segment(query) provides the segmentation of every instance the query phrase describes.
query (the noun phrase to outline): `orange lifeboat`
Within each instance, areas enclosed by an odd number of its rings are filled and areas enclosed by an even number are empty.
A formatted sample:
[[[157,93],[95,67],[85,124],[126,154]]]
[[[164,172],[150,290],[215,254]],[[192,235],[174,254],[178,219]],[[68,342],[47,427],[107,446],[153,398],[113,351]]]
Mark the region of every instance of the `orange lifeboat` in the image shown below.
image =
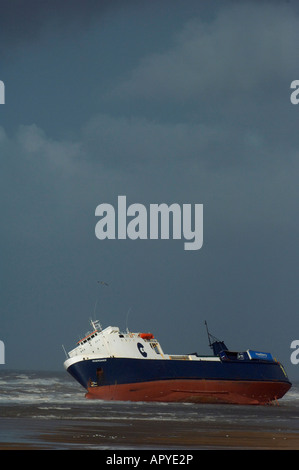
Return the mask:
[[[147,340],[154,339],[154,335],[150,333],[140,333],[139,336],[140,337],[143,339]]]

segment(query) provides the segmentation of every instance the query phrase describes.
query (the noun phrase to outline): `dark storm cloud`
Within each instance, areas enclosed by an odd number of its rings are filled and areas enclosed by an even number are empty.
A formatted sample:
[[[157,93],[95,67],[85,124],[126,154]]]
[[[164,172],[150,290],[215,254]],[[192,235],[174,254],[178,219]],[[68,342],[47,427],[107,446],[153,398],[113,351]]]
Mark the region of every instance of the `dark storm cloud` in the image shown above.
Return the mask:
[[[158,0],[152,0],[148,2],[141,0],[104,0],[69,0],[65,1],[57,0],[42,1],[38,0],[1,0],[0,33],[1,45],[3,49],[8,46],[20,44],[36,40],[43,31],[52,28],[68,31],[68,29],[75,26],[79,28],[88,28],[93,21],[98,21],[105,16],[106,12],[116,13],[120,11],[124,13],[131,11],[134,18],[134,12],[142,14],[142,9],[150,13],[165,14],[165,10],[171,15],[173,9],[176,16],[175,10],[182,6],[180,0],[176,0],[166,1],[162,3]],[[205,7],[201,6],[201,2],[194,2],[192,1],[184,5],[184,9],[180,13],[182,17],[196,11],[205,11]],[[213,2],[214,6],[222,3],[217,0]]]
[[[2,36],[10,46],[29,44],[22,60],[17,57],[14,72],[24,70],[28,84],[35,73],[36,96],[33,86],[27,105],[33,109],[29,125],[26,107],[21,117],[16,106],[12,131],[8,132],[4,121],[0,131],[1,185],[4,196],[1,200],[3,260],[5,268],[2,301],[2,338],[7,344],[8,365],[19,367],[20,351],[26,350],[21,366],[61,367],[60,344],[73,339],[79,328],[84,329],[94,306],[93,281],[104,278],[115,289],[109,298],[114,308],[101,297],[106,309],[101,310],[101,322],[124,325],[127,312],[131,306],[130,327],[154,329],[167,350],[177,352],[177,334],[169,335],[169,325],[180,333],[180,348],[201,349],[203,319],[208,319],[213,333],[223,335],[232,347],[265,347],[286,360],[296,324],[298,264],[297,178],[298,170],[297,108],[290,104],[289,83],[297,78],[295,57],[298,40],[298,17],[282,2],[229,2],[214,9],[208,4],[206,15],[190,16],[170,30],[168,14],[160,18],[158,40],[141,48],[143,37],[140,27],[134,38],[137,16],[113,17],[100,42],[106,61],[98,53],[98,37],[88,25],[93,11],[99,19],[104,9],[120,2],[33,2],[7,2],[6,20],[1,16]],[[127,195],[129,203],[204,203],[204,246],[198,253],[185,254],[181,243],[98,241],[94,235],[96,206],[103,202],[114,204],[120,194]],[[64,115],[53,112],[48,120],[41,122],[39,110],[57,99],[57,88],[50,89],[42,70],[60,72],[65,61],[59,98]],[[78,27],[76,47],[70,48],[71,41],[62,34],[57,42],[56,31],[69,25],[81,25],[85,48],[79,50],[81,35]],[[82,112],[82,103],[87,101],[84,118],[73,132],[68,132],[67,119]],[[69,87],[81,95],[78,107],[70,107]],[[173,16],[179,17],[187,2],[171,2]],[[62,130],[58,136],[51,132],[51,121],[57,121]],[[37,341],[41,351],[51,351],[51,355],[36,357]],[[91,88],[84,79],[84,74],[96,77]],[[31,351],[24,330],[36,340]],[[117,42],[115,32],[124,21],[125,25]],[[44,31],[53,41],[37,41]],[[103,74],[107,85],[103,91]]]
[[[2,40],[6,38],[7,44],[11,43],[13,44],[27,40],[35,39],[49,22],[54,26],[62,28],[67,28],[69,23],[73,21],[77,21],[83,25],[88,21],[96,14],[104,13],[108,6],[111,2],[104,0],[87,0],[83,2],[80,0],[70,0],[62,2],[58,0],[45,1],[35,0],[2,0],[1,5],[0,30],[0,36]],[[120,2],[112,2],[117,5]]]
[[[93,21],[100,21],[104,16],[107,11],[112,11],[119,8],[122,4],[121,0],[87,0],[83,2],[82,0],[69,0],[65,1],[55,0],[48,1],[32,0],[2,0],[0,5],[1,9],[0,22],[0,53],[3,58],[9,59],[14,47],[23,46],[32,42],[36,42],[43,33],[47,32],[51,34],[53,30],[60,31],[61,34],[71,32],[75,34],[80,30],[88,28]],[[132,5],[136,4],[136,0],[128,0],[126,5]]]

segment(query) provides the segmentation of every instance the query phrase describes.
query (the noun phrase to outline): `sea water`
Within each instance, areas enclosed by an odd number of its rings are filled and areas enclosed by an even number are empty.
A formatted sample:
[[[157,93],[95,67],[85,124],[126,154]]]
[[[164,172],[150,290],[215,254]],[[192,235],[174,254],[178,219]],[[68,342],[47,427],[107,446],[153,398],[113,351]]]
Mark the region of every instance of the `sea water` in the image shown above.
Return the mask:
[[[31,445],[36,448],[69,448],[73,447],[84,448],[144,448],[157,446],[161,435],[161,447],[167,436],[179,436],[182,430],[186,430],[186,437],[181,445],[185,448],[194,445],[193,441],[188,444],[188,437],[200,432],[233,429],[242,431],[251,430],[291,433],[299,433],[299,384],[294,384],[290,391],[274,406],[249,406],[208,404],[112,402],[100,400],[86,400],[85,390],[65,372],[51,372],[1,371],[0,376],[0,443]],[[192,430],[191,435],[187,430]]]

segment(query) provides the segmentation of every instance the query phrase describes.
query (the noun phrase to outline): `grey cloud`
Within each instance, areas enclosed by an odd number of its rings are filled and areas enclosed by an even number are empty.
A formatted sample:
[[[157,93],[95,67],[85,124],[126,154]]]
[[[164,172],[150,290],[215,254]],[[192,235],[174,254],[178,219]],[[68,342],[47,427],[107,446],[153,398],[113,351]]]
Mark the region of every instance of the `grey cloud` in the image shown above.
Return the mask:
[[[261,164],[264,169],[279,168],[291,162],[296,156],[296,146],[291,138],[284,150],[287,155],[282,160],[281,153],[281,147],[272,138],[272,133],[268,128],[268,122],[258,125],[257,119],[252,126],[240,125],[235,116],[228,115],[225,123],[215,122],[202,123],[174,122],[157,121],[145,118],[115,117],[104,115],[98,115],[93,118],[84,126],[80,135],[80,147],[88,160],[100,163],[105,167],[112,169],[117,167],[125,171],[134,168],[139,171],[151,168],[165,168],[171,165],[187,165],[193,160],[202,171],[228,172],[234,167],[257,171]],[[275,121],[273,116],[272,125]]]
[[[179,104],[189,104],[195,100],[197,107],[204,103],[226,103],[230,100],[239,104],[254,96],[261,100],[266,89],[284,81],[288,73],[295,73],[296,67],[294,60],[294,45],[298,42],[299,18],[294,12],[291,6],[286,4],[273,4],[261,2],[258,6],[255,2],[245,2],[240,5],[231,5],[218,11],[214,18],[207,22],[198,17],[190,21],[175,39],[172,48],[165,52],[152,54],[142,59],[139,64],[128,77],[123,79],[112,93],[120,100],[136,100],[140,99],[166,102],[171,100]]]

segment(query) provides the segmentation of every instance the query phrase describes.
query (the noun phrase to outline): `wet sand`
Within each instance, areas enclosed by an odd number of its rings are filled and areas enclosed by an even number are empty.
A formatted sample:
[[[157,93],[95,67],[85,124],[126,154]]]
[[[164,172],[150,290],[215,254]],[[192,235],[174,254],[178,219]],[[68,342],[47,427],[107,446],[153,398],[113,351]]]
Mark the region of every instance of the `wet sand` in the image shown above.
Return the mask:
[[[133,423],[104,421],[96,423],[85,420],[75,420],[11,419],[6,422],[1,421],[1,427],[7,426],[7,438],[0,443],[0,450],[39,450],[98,449],[113,450],[121,449],[144,450],[155,449],[159,450],[166,449],[214,450],[218,449],[237,450],[299,450],[299,433],[281,430],[266,431],[258,427],[248,429],[238,426],[230,426],[220,429],[215,425],[204,426],[199,423],[174,423],[139,420]]]

